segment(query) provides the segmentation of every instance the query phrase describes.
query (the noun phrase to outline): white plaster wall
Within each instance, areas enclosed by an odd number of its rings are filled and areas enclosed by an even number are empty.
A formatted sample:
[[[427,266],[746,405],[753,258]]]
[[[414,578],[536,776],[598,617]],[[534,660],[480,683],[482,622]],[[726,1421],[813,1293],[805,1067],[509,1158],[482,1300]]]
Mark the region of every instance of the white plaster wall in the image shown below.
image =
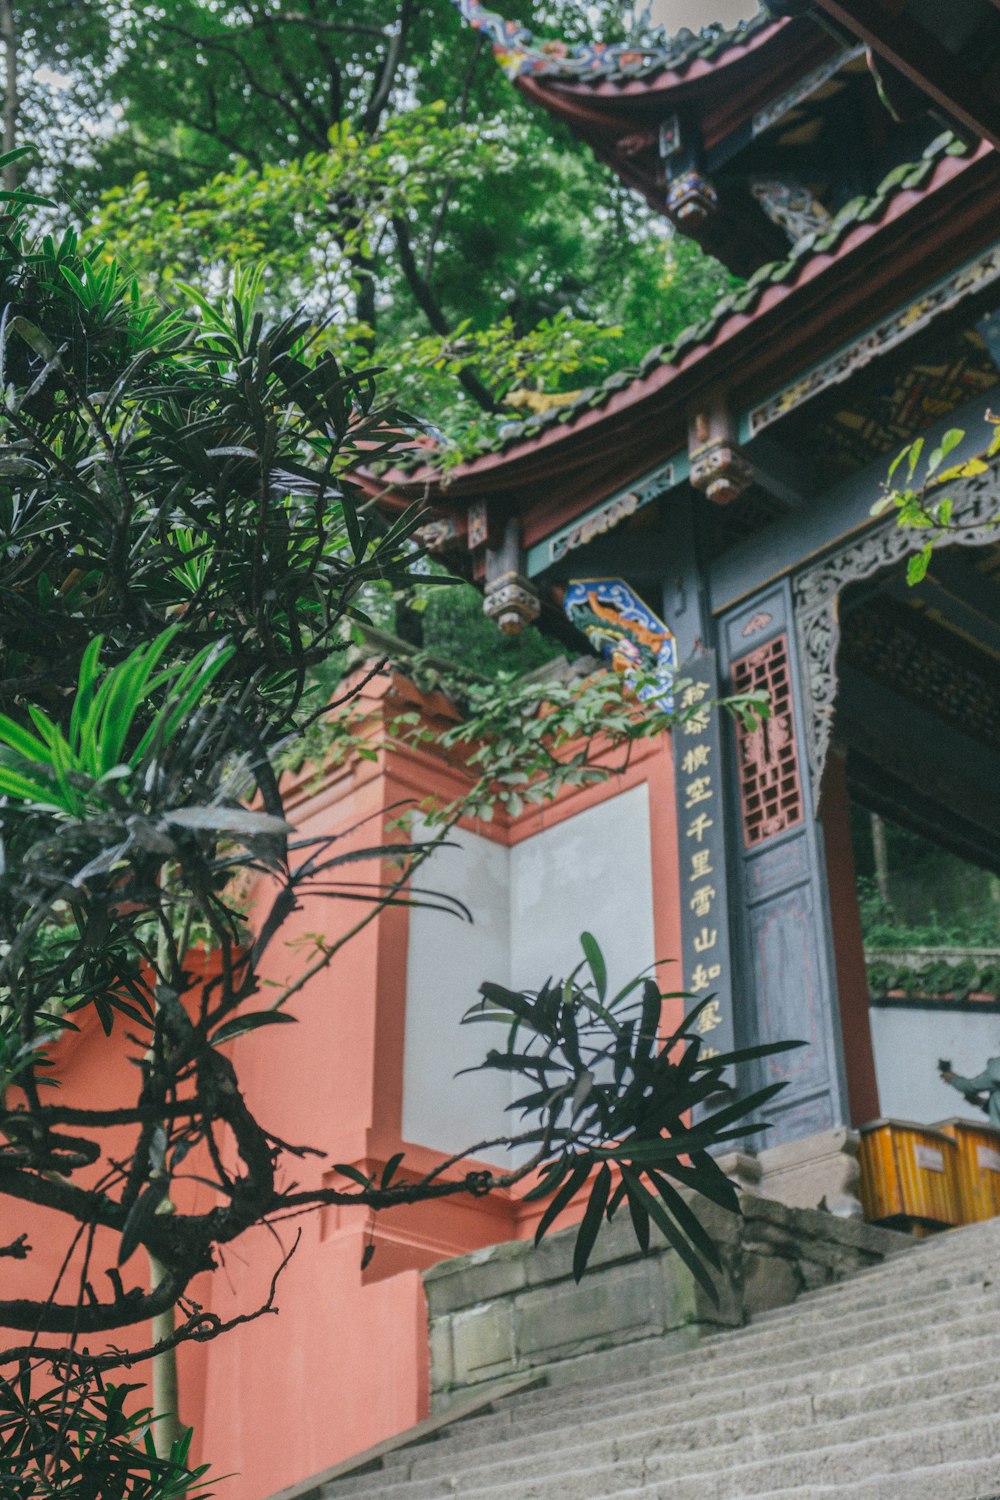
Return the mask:
[[[940,1080],[937,1069],[938,1058],[951,1059],[955,1072],[972,1077],[982,1071],[988,1058],[1000,1054],[1000,1015],[963,1011],[873,1006],[870,1015],[881,1115],[926,1124],[960,1115],[983,1123],[985,1116],[958,1093]]]
[[[645,782],[555,825],[512,849],[511,882],[511,974],[514,987],[537,988],[550,976],[563,977],[581,960],[580,932],[590,931],[603,949],[612,993],[660,956],[654,950],[649,797]]]
[[[510,1129],[504,1110],[511,1096],[509,1081],[502,1073],[480,1072],[454,1077],[462,1069],[480,1063],[491,1046],[504,1046],[507,1029],[483,1024],[460,1026],[461,1015],[477,1000],[480,983],[485,980],[510,985],[509,850],[482,837],[456,829],[448,839],[459,847],[438,849],[422,868],[419,885],[458,896],[473,914],[472,924],[447,913],[418,906],[410,910],[407,964],[407,1000],[404,1056],[403,1139],[448,1153]]]
[[[508,849],[463,830],[450,836],[459,847],[439,850],[422,869],[421,884],[459,897],[472,912],[473,924],[421,907],[411,910],[407,968],[407,1012],[404,1059],[403,1132],[405,1140],[448,1152],[516,1128],[516,1118],[503,1111],[520,1086],[503,1075],[486,1072],[454,1076],[459,1069],[479,1063],[490,1046],[505,1046],[506,1028],[458,1024],[485,979],[518,988],[537,988],[551,977],[563,978],[582,958],[578,934],[592,931],[605,955],[612,992],[655,961],[648,787],[643,783]],[[485,1153],[486,1160],[504,1161],[506,1153]]]

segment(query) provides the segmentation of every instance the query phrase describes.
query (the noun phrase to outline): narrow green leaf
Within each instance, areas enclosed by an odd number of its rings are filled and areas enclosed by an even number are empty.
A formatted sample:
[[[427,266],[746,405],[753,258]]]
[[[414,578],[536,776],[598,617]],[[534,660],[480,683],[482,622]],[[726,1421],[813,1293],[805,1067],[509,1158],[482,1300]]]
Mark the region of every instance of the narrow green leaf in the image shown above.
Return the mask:
[[[578,1230],[574,1248],[573,1265],[574,1281],[579,1282],[583,1276],[599,1231],[609,1199],[611,1186],[611,1170],[605,1162],[599,1170],[592,1187],[589,1200]]]
[[[218,1046],[245,1033],[268,1026],[278,1024],[292,1024],[296,1022],[296,1017],[284,1011],[271,1010],[239,1016],[221,1025],[212,1035],[210,1039],[213,1046]]]
[[[649,1191],[636,1173],[623,1165],[622,1172],[627,1177],[630,1187],[648,1213],[650,1217],[705,1291],[714,1305],[718,1305],[719,1295],[713,1279],[702,1260],[673,1221],[660,1201]]]
[[[565,1209],[585,1181],[591,1169],[592,1162],[589,1156],[585,1156],[582,1160],[578,1159],[569,1176],[546,1209],[540,1220],[535,1232],[535,1242],[537,1246],[551,1225]]]
[[[538,1183],[524,1195],[523,1202],[536,1201],[547,1196],[557,1188],[570,1168],[571,1162],[570,1158],[562,1157],[544,1169]]]
[[[404,1157],[404,1152],[398,1152],[391,1157],[386,1163],[383,1170],[380,1182],[380,1187],[384,1190],[388,1188],[398,1168]]]
[[[622,1184],[626,1190],[629,1209],[636,1240],[643,1255],[648,1253],[650,1241],[650,1220],[648,1212],[639,1199],[630,1189],[630,1185],[627,1179],[623,1175]]]
[[[343,1175],[366,1190],[371,1188],[373,1180],[370,1176],[364,1174],[354,1166],[347,1164],[335,1164],[332,1169],[336,1173]]]
[[[47,765],[51,763],[51,754],[46,744],[7,716],[0,714],[0,742],[5,743],[25,758],[38,764]]]
[[[721,1261],[718,1250],[691,1208],[678,1191],[653,1168],[646,1174],[657,1189],[667,1208],[673,1215],[681,1229],[699,1252],[713,1266],[721,1270]]]
[[[596,940],[590,932],[584,931],[580,936],[580,941],[590,967],[599,999],[604,1002],[607,991],[607,975],[606,964],[601,950]]]

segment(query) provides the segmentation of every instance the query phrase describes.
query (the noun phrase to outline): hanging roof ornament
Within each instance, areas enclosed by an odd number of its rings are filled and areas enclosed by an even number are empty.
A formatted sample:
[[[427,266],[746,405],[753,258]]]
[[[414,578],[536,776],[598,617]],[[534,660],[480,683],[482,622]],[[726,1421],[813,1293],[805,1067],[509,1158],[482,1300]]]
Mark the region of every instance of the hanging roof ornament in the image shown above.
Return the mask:
[[[678,664],[676,640],[671,630],[645,603],[630,585],[621,578],[571,579],[563,599],[563,609],[570,622],[587,637],[593,649],[630,683],[638,672],[654,679],[639,689],[638,696],[643,701],[655,699],[668,711],[674,706],[671,691]]]

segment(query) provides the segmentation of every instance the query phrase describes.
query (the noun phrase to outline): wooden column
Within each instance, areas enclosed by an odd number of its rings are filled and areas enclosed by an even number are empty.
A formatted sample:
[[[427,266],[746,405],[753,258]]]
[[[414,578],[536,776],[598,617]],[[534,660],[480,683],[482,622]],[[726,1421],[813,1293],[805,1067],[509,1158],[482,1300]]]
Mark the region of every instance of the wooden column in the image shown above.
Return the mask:
[[[869,1016],[869,992],[857,891],[857,881],[850,830],[850,809],[844,758],[836,753],[830,753],[824,773],[821,806],[827,879],[850,1120],[851,1125],[860,1125],[879,1117],[880,1109]]]
[[[720,618],[718,635],[724,691],[767,693],[771,716],[751,729],[734,725],[730,737],[730,836],[728,842],[729,884],[737,950],[734,972],[735,1005],[745,1040],[754,1044],[796,1039],[805,1044],[798,1050],[763,1059],[756,1068],[755,1084],[785,1083],[785,1088],[762,1111],[770,1127],[760,1145],[767,1148],[847,1127],[850,1116],[845,1075],[823,831],[813,806],[805,754],[802,693],[790,587],[784,582],[762,590]]]

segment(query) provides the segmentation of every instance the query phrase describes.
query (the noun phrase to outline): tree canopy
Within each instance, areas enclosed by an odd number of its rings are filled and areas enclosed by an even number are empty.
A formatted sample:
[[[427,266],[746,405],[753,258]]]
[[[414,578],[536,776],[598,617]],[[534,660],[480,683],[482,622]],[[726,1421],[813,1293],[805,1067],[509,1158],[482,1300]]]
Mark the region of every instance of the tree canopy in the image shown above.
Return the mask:
[[[442,453],[446,462],[474,447],[486,427],[510,418],[520,403],[589,385],[704,316],[732,280],[719,266],[666,227],[560,126],[523,100],[449,0],[340,0],[333,6],[167,0],[155,7],[94,2],[94,32],[114,35],[113,53],[83,37],[67,76],[88,77],[103,100],[102,131],[93,139],[89,164],[68,170],[53,156],[62,185],[96,220],[90,243],[103,241],[151,287],[178,296],[180,281],[211,295],[240,264],[264,263],[266,305],[279,317],[300,306],[325,325],[328,348],[352,362],[376,358],[386,369],[382,385],[458,446]],[[567,0],[531,4],[513,0],[510,17],[571,41],[598,30],[613,39],[635,24],[614,0],[582,10]]]

